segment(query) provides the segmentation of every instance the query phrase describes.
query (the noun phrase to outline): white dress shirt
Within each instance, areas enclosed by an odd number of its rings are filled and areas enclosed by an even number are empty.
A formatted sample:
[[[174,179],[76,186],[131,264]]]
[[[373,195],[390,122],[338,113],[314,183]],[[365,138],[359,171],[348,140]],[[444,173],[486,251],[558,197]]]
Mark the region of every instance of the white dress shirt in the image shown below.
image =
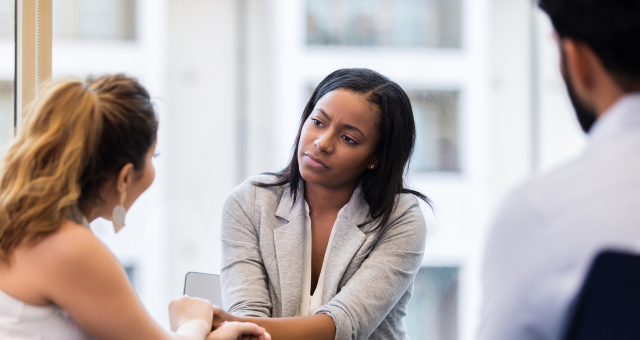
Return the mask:
[[[479,338],[485,340],[561,339],[569,309],[581,286],[594,256],[605,248],[638,252],[640,248],[640,92],[622,97],[599,119],[592,129],[587,147],[578,158],[550,173],[528,182],[510,195],[495,219],[486,247],[482,274],[483,290],[482,316]]]

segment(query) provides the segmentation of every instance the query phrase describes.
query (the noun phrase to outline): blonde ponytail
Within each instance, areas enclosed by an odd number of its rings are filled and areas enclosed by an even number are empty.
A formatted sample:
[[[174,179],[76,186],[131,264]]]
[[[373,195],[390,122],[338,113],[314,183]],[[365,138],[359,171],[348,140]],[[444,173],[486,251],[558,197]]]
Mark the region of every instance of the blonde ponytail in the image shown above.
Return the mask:
[[[117,146],[103,145],[105,123],[110,130],[110,134],[127,133],[131,125],[128,121],[135,118],[140,105],[129,97],[142,93],[144,107],[150,106],[148,94],[135,80],[121,75],[90,79],[85,83],[78,80],[62,80],[50,84],[27,110],[24,122],[3,161],[0,173],[0,262],[9,262],[11,252],[20,245],[36,241],[58,230],[66,217],[67,210],[70,206],[78,204],[81,197],[88,199],[98,199],[96,186],[104,185],[108,176],[103,169],[97,168],[105,162],[99,152],[118,153]],[[150,127],[154,140],[157,123],[151,107],[152,121]],[[134,93],[122,92],[122,85],[135,88]],[[119,164],[108,164],[107,169],[112,172]],[[85,186],[90,189],[92,197],[87,197]],[[117,162],[132,161],[128,156]],[[121,149],[135,146],[121,145]]]

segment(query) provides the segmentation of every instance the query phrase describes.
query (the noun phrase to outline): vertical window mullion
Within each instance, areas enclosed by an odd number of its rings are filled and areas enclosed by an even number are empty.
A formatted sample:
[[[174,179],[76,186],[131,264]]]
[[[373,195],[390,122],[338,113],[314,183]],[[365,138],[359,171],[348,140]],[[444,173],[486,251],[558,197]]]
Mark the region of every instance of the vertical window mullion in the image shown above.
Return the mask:
[[[24,108],[36,98],[43,85],[51,78],[52,70],[52,0],[16,0],[16,73],[15,127],[19,128],[22,118]]]

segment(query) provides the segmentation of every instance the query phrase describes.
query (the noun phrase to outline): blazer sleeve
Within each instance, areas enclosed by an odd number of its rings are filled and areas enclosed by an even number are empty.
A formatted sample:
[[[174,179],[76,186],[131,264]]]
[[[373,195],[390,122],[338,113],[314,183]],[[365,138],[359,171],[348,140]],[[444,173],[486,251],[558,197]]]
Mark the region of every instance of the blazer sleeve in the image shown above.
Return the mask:
[[[230,193],[223,206],[221,239],[222,243],[222,258],[221,283],[223,306],[227,311],[236,315],[255,317],[270,317],[272,308],[268,284],[268,277],[260,250],[259,237],[259,230],[253,222],[254,212],[254,205],[256,188],[249,182],[245,182]]]
[[[401,216],[392,222],[359,268],[336,296],[313,314],[326,314],[333,318],[336,328],[336,339],[367,339],[371,334],[389,314],[394,307],[409,288],[415,277],[420,267],[425,249],[426,235],[426,222],[416,199],[411,197],[413,203],[409,207]],[[396,315],[398,319],[405,315]]]

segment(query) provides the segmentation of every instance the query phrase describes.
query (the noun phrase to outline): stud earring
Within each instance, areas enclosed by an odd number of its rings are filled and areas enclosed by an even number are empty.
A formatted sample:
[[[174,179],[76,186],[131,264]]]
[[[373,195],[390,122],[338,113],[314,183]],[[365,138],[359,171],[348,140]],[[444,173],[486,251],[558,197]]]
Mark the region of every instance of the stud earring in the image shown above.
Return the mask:
[[[375,167],[375,166],[373,163],[371,166],[370,164],[370,169],[374,169]]]
[[[117,233],[125,226],[125,219],[126,211],[123,204],[126,199],[127,193],[123,192],[120,197],[120,204],[115,207],[113,211],[111,220],[112,220],[116,234]]]

